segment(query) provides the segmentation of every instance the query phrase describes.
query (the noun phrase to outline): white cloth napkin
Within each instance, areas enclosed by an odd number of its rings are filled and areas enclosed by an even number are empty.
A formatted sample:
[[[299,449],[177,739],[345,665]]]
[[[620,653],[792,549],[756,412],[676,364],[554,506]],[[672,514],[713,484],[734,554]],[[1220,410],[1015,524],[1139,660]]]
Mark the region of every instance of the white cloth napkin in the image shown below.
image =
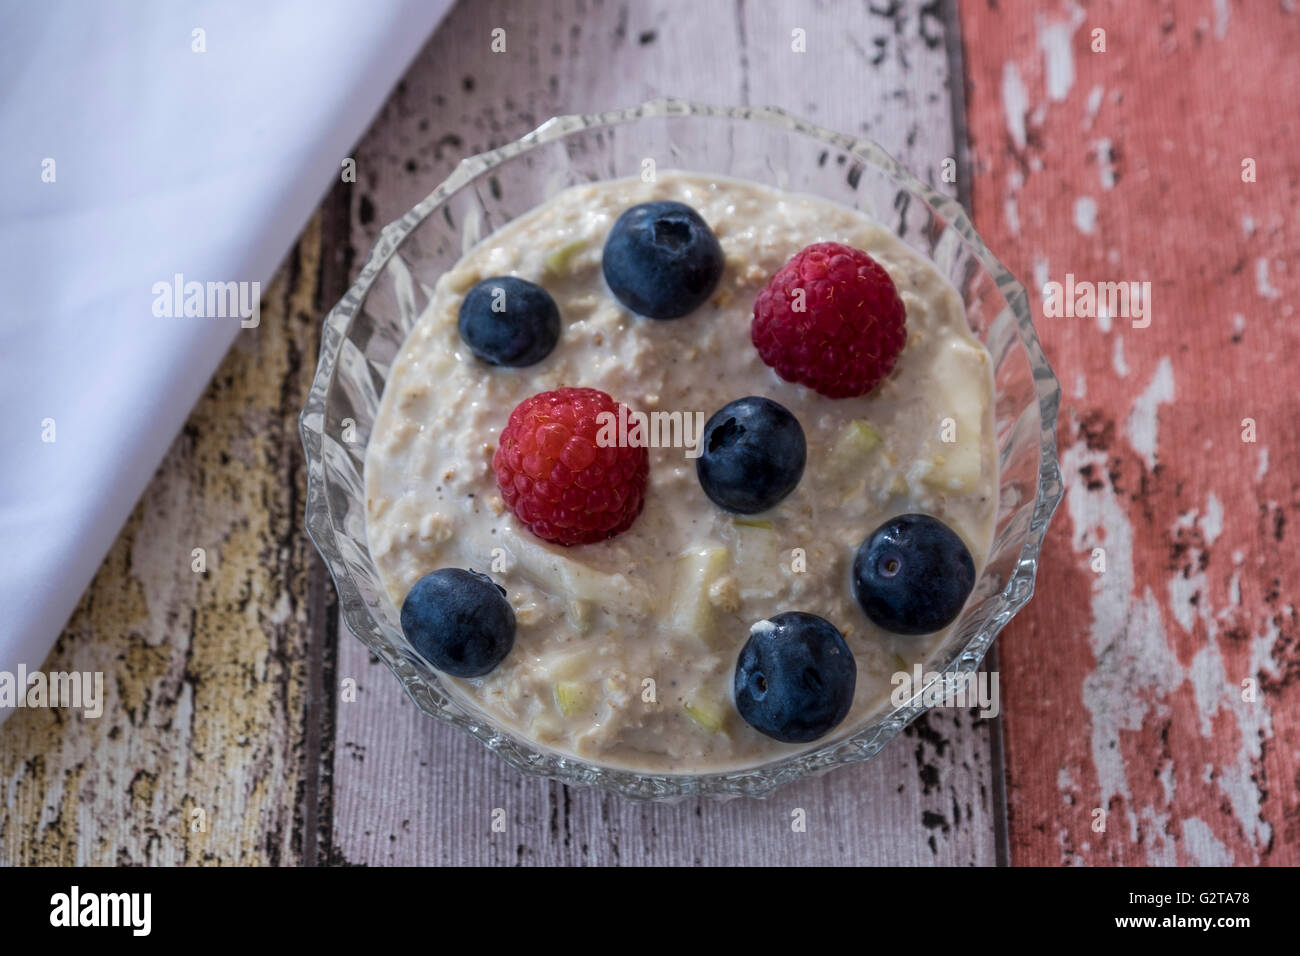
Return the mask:
[[[159,282],[257,282],[265,286],[397,80],[451,5],[451,0],[151,2],[33,0],[7,5],[0,28],[0,471],[0,671],[36,670],[41,664],[184,420],[240,328],[241,318],[212,318],[155,316]]]

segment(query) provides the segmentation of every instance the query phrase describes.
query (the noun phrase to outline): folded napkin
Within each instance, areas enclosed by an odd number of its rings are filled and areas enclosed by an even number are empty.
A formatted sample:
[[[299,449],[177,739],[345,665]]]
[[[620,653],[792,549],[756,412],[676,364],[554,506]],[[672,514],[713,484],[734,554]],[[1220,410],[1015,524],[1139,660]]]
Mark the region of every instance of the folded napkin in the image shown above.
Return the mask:
[[[39,668],[129,513],[238,331],[258,320],[246,302],[255,282],[265,286],[390,90],[450,6],[452,0],[384,0],[363,4],[301,0],[173,3],[45,0],[8,7],[0,33],[0,443],[0,673]]]

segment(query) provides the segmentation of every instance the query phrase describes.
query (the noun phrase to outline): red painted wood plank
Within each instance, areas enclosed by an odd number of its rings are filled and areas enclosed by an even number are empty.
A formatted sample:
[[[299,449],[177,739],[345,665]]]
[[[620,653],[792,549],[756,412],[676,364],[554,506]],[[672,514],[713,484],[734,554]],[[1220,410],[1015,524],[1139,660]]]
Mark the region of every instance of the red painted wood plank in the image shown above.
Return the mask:
[[[1293,304],[1300,296],[1300,116],[1300,18],[1292,3],[1236,2],[1041,4],[1003,1],[962,5],[977,228],[1030,288],[1067,280],[1149,282],[1148,318],[1048,316],[1038,294],[1032,295],[1040,334],[1064,388],[1060,438],[1068,493],[1046,545],[1035,600],[1001,638],[1011,854],[1013,864],[1300,863],[1300,636],[1295,607],[1300,571],[1294,538],[1300,528],[1298,327]],[[1243,161],[1254,160],[1255,182],[1243,181]],[[1104,553],[1105,571],[1093,570],[1094,554]]]

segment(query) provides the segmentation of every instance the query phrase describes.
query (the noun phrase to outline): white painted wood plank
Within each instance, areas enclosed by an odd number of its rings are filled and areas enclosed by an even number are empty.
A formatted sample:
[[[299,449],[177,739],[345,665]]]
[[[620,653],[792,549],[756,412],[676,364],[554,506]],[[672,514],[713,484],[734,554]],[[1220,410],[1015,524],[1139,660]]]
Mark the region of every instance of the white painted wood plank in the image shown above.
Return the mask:
[[[992,860],[991,786],[986,721],[974,721],[965,711],[931,715],[926,725],[914,726],[872,761],[794,784],[763,800],[690,800],[668,805],[638,803],[586,788],[572,788],[520,774],[468,736],[426,716],[403,696],[384,665],[369,662],[359,641],[344,640],[339,675],[358,677],[358,700],[338,706],[340,733],[334,776],[336,815],[331,862],[410,865],[619,864],[677,865],[863,865],[990,864]],[[794,809],[805,810],[807,832],[792,832]],[[506,831],[491,832],[492,812],[505,810]]]
[[[886,16],[858,3],[798,4],[751,0],[733,3],[663,0],[635,4],[477,0],[459,4],[430,43],[357,151],[359,179],[352,241],[360,253],[370,248],[380,228],[424,196],[463,155],[506,143],[555,113],[602,110],[666,94],[718,103],[777,105],[844,132],[867,133],[933,183],[944,158],[955,154],[943,23],[911,3]],[[417,712],[388,672],[341,626],[337,678],[358,678],[358,699],[337,705],[332,862],[475,864],[625,863],[751,865],[776,863],[987,864],[994,862],[994,790],[989,725],[962,712],[935,713],[871,762],[788,787],[765,801],[696,801],[656,807],[522,776],[470,738]],[[489,53],[491,29],[507,29],[507,54]],[[791,832],[791,810],[807,811],[807,833]],[[491,812],[506,809],[507,832],[491,833]],[[792,52],[792,30],[806,30],[807,53]]]

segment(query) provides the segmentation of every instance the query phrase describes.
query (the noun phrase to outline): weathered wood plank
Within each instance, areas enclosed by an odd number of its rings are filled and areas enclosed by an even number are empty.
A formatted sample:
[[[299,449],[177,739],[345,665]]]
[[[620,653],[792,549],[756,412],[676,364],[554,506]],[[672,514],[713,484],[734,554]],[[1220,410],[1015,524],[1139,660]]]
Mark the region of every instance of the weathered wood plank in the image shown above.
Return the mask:
[[[321,316],[317,295],[322,243],[321,217],[317,215],[264,295],[259,328],[243,331],[138,504],[43,669],[104,672],[106,707],[99,720],[56,710],[22,710],[11,717],[0,736],[0,864],[294,863],[304,858],[304,795],[311,796],[319,749],[306,732],[313,720],[307,693],[309,642],[308,569],[317,558],[302,530],[304,470],[296,420],[315,369]],[[192,571],[194,548],[206,551],[206,572]]]
[[[869,133],[934,182],[944,158],[955,155],[944,24],[926,5],[880,5],[885,15],[864,4],[820,4],[795,8],[772,0],[701,4],[692,2],[512,4],[491,0],[458,6],[422,54],[358,151],[355,246],[368,249],[381,227],[425,195],[462,156],[511,141],[552,114],[605,109],[668,94],[711,102],[779,105],[840,130]],[[641,806],[602,794],[522,777],[469,738],[420,714],[402,695],[392,676],[343,630],[337,676],[358,679],[358,700],[338,705],[333,862],[396,863],[993,863],[995,800],[989,724],[962,713],[936,713],[871,763],[793,786],[765,802],[692,802],[671,806]],[[507,29],[507,54],[489,54],[490,30]],[[489,814],[497,807],[507,810],[508,831],[492,835]],[[791,832],[791,810],[807,810],[808,833]],[[793,29],[806,30],[807,54],[791,51]]]
[[[1289,4],[1247,3],[1059,6],[1005,1],[962,6],[976,166],[975,218],[982,233],[1026,283],[1150,281],[1150,326],[1125,318],[1044,318],[1037,300],[1040,333],[1066,392],[1060,431],[1067,496],[1045,550],[1036,599],[1001,638],[1012,861],[1019,864],[1300,863],[1300,800],[1295,739],[1300,712],[1300,634],[1293,597],[1300,588],[1300,562],[1289,539],[1300,510],[1294,359],[1300,340],[1291,305],[1299,294],[1300,132],[1291,118],[1300,89],[1300,19]],[[1242,180],[1246,158],[1256,161],[1256,182]],[[1095,28],[1105,30],[1105,52],[1093,50]],[[1107,813],[1104,833],[1092,827],[1099,808]],[[1245,680],[1254,681],[1257,699],[1242,699]],[[1094,549],[1104,549],[1105,571],[1098,573]]]
[[[643,805],[591,790],[524,777],[465,735],[425,716],[399,692],[385,667],[356,653],[345,634],[340,646],[340,675],[358,677],[357,701],[338,705],[341,729],[359,731],[340,738],[336,759],[335,862],[407,865],[681,865],[975,864],[992,862],[991,774],[985,750],[970,744],[971,737],[983,743],[987,721],[973,720],[966,712],[931,714],[870,762],[792,785],[763,801],[686,801],[671,805]],[[506,832],[491,832],[492,812],[505,810]],[[795,809],[805,810],[807,832],[792,831]]]

